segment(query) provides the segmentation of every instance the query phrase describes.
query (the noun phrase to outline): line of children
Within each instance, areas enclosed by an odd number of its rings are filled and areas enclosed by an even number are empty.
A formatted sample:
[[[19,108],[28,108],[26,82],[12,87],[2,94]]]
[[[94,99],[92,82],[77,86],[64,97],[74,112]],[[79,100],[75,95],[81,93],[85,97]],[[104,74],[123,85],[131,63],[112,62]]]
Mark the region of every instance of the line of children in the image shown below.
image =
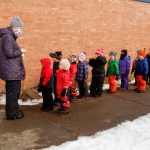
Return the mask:
[[[58,103],[61,107],[56,111],[60,115],[65,115],[69,113],[70,102],[75,102],[78,94],[77,89],[75,85],[75,80],[77,81],[79,89],[79,94],[78,98],[85,98],[89,96],[94,97],[98,97],[102,95],[105,76],[105,66],[107,62],[104,49],[98,48],[95,53],[96,57],[89,60],[89,64],[86,60],[86,54],[84,51],[77,56],[72,54],[69,59],[65,59],[61,60],[62,56],[61,51],[57,51],[53,53],[50,53],[50,57],[53,58],[53,71],[51,67],[51,62],[49,58],[44,58],[40,61],[42,65],[39,89],[37,90],[42,91],[43,100],[43,104],[41,109],[45,111],[49,111],[53,110],[53,106]],[[121,77],[121,84],[120,88],[124,90],[128,90],[128,78],[130,70],[130,65],[131,59],[128,55],[128,51],[125,49],[121,51],[119,62],[116,58],[117,54],[114,50],[109,53],[109,59],[107,67],[106,77],[108,77],[109,89],[106,91],[109,93],[115,93],[117,89],[117,82]],[[135,91],[139,93],[143,93],[146,89],[146,82],[148,74],[148,63],[147,58],[148,60],[150,54],[146,56],[146,51],[142,50],[137,52],[136,66],[135,64],[134,68],[136,76],[137,86]],[[88,65],[92,67],[92,79],[90,87],[90,96],[88,93],[88,86],[87,82],[88,76]],[[54,92],[55,98],[53,101],[52,91],[54,85]]]

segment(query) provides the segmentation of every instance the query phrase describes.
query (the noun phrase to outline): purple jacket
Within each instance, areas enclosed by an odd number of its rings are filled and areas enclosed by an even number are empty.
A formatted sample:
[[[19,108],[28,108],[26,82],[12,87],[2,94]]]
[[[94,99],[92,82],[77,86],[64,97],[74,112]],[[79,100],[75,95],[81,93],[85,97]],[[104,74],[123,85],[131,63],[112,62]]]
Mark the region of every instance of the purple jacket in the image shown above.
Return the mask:
[[[124,57],[124,58],[119,60],[119,64],[120,74],[129,74],[130,68],[130,64],[131,60],[130,56],[128,56]]]
[[[5,80],[21,80],[25,79],[25,71],[22,56],[22,52],[21,54],[20,48],[17,43],[16,40],[17,38],[14,33],[10,28],[2,28],[4,29],[0,29],[0,79]]]

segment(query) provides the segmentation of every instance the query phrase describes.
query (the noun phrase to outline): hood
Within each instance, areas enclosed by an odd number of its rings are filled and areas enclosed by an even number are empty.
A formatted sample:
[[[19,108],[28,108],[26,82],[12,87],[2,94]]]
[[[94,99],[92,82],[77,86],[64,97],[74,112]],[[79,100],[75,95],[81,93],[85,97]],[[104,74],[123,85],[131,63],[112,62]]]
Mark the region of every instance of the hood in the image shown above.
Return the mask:
[[[11,34],[16,40],[17,38],[11,28],[7,27],[9,28],[4,28],[0,29],[0,37],[1,37],[5,34]]]
[[[46,68],[51,67],[51,60],[48,58],[44,58],[40,60],[43,66],[43,68]]]

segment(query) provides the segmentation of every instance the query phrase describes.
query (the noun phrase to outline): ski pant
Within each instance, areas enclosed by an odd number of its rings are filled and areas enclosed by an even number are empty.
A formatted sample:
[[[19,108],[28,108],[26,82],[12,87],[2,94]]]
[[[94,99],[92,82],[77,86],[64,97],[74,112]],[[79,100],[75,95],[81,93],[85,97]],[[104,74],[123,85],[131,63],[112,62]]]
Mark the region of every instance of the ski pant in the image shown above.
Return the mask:
[[[112,75],[108,76],[109,90],[113,92],[116,92],[117,87],[116,76],[117,75]]]
[[[128,74],[121,74],[121,88],[126,89],[128,89]]]
[[[144,80],[142,75],[138,75],[136,76],[137,86],[137,90],[144,91],[146,90],[146,81]]]
[[[97,95],[101,96],[103,91],[104,77],[92,77],[92,79],[90,87],[90,94],[94,96],[95,95],[96,96]]]
[[[87,97],[88,95],[88,86],[86,81],[85,83],[83,79],[82,81],[78,81],[79,91],[79,95],[83,97]]]
[[[53,102],[52,89],[48,88],[44,88],[44,86],[42,90],[43,101],[42,108],[47,109],[53,109]]]

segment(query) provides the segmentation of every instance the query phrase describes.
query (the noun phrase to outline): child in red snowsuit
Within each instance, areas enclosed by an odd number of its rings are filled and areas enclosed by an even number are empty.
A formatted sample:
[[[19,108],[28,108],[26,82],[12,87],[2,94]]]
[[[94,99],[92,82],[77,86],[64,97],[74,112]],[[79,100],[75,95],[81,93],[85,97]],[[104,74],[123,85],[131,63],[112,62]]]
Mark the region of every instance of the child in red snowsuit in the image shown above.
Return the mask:
[[[64,59],[60,61],[60,63],[59,70],[55,71],[57,72],[57,81],[56,85],[57,95],[60,101],[60,107],[57,111],[59,115],[65,115],[69,113],[69,110],[70,104],[69,100],[67,96],[67,92],[70,86],[70,73],[69,68],[70,70],[70,64],[68,59]]]
[[[52,77],[53,72],[51,66],[51,62],[49,58],[44,58],[40,60],[42,65],[40,80],[39,86],[38,87],[38,91],[41,92],[42,92],[43,100],[43,102],[41,110],[45,111],[49,111],[53,110],[53,98],[52,94],[53,82],[53,75]]]
[[[69,68],[70,73],[70,77],[71,83],[69,95],[70,99],[70,102],[73,103],[76,101],[76,97],[78,96],[78,92],[76,86],[75,87],[75,82],[77,71],[77,59],[76,55],[72,55],[69,59],[70,63],[70,70]]]

